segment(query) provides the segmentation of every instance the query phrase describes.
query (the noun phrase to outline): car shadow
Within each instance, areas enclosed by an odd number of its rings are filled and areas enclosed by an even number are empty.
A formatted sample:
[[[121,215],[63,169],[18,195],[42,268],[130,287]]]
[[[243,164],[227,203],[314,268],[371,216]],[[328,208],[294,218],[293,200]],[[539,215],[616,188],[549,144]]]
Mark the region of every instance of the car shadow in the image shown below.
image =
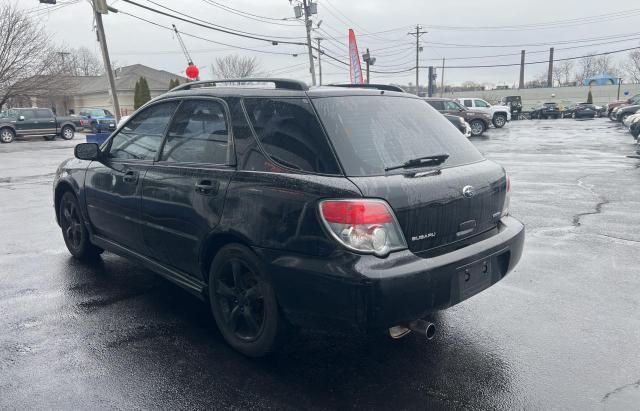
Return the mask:
[[[135,390],[145,386],[153,391],[144,395],[158,395],[167,407],[179,406],[185,399],[194,408],[207,407],[214,403],[221,407],[248,405],[239,396],[250,398],[262,407],[289,408],[394,408],[399,405],[410,408],[448,407],[465,408],[480,404],[499,405],[509,391],[514,378],[509,365],[499,350],[488,350],[478,336],[449,323],[447,313],[437,313],[432,317],[440,332],[429,342],[414,333],[396,341],[381,335],[302,330],[293,334],[279,351],[265,359],[248,359],[229,348],[218,331],[207,304],[147,270],[119,257],[105,253],[104,259],[90,265],[70,259],[67,272],[67,292],[73,300],[79,321],[95,328],[83,356],[92,356],[112,377],[117,390]],[[154,380],[152,388],[143,383],[148,380]]]

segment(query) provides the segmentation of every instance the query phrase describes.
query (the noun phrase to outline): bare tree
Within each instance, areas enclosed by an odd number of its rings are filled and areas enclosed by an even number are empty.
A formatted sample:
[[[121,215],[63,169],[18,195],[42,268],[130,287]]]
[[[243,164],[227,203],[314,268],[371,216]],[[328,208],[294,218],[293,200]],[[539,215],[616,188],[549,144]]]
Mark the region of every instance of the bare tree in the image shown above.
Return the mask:
[[[243,78],[254,76],[258,73],[260,69],[258,60],[254,57],[246,57],[235,55],[228,55],[226,56],[216,58],[215,62],[212,66],[212,70],[215,76],[222,79]]]
[[[582,84],[584,80],[595,75],[596,73],[596,58],[593,56],[586,56],[581,58],[578,62],[578,66],[575,78],[578,83]]]
[[[568,84],[572,80],[573,76],[573,72],[574,62],[571,60],[566,60],[555,63],[553,67],[553,78],[560,86]]]
[[[618,74],[618,71],[613,60],[611,55],[604,55],[600,56],[597,56],[594,61],[595,74],[608,74],[614,76]]]
[[[86,47],[80,47],[80,48],[73,50],[67,55],[67,53],[61,53],[64,66],[64,74],[72,76],[97,76],[104,73],[104,67],[100,59]]]
[[[640,50],[632,50],[629,54],[627,59],[623,66],[625,72],[629,78],[633,83],[640,83]]]
[[[11,4],[2,4],[0,8],[0,108],[6,104],[9,99],[25,96],[51,95],[52,89],[58,87],[65,88],[61,81],[57,81],[61,68],[59,61],[59,56],[51,46],[41,26],[36,23],[23,11]]]

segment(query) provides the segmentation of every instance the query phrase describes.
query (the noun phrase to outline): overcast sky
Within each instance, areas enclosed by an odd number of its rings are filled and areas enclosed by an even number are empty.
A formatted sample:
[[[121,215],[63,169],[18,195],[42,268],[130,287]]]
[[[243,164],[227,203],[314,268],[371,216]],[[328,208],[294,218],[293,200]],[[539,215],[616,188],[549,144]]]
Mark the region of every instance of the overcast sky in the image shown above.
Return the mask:
[[[322,21],[312,36],[325,38],[323,45],[327,53],[342,61],[347,61],[347,29],[354,28],[361,55],[368,47],[377,61],[372,69],[389,72],[408,69],[415,65],[415,37],[406,34],[419,23],[428,33],[420,37],[424,49],[420,54],[421,65],[441,66],[443,57],[447,59],[446,65],[459,66],[519,63],[521,49],[527,49],[527,61],[547,60],[550,43],[556,43],[556,59],[634,47],[640,45],[640,32],[637,28],[640,17],[640,4],[635,0],[622,0],[610,3],[590,0],[538,1],[459,0],[444,2],[409,0],[384,1],[380,0],[317,0],[318,14],[313,17],[315,23]],[[212,77],[210,66],[216,57],[232,53],[258,57],[263,73],[311,81],[305,46],[279,44],[274,46],[267,42],[239,37],[199,27],[145,10],[121,0],[108,2],[119,9],[167,27],[175,23],[181,31],[213,41],[257,50],[246,51],[187,36],[183,37],[203,78]],[[175,14],[158,6],[163,5],[207,22],[267,38],[298,42],[306,40],[304,26],[294,19],[278,20],[293,17],[293,7],[288,0],[134,0],[139,3]],[[123,65],[138,63],[184,75],[186,63],[174,34],[169,30],[149,24],[122,13],[110,13],[103,18],[112,59]],[[87,47],[99,54],[89,0],[58,0],[59,6],[38,5],[38,0],[19,0],[18,4],[28,10],[45,25],[53,41],[68,48]],[[467,80],[511,85],[517,82],[519,67],[498,68],[451,68],[445,70],[445,83],[459,84]],[[323,78],[325,83],[349,80],[347,67],[323,56]],[[406,84],[415,81],[415,71],[396,74],[371,74],[372,81]],[[531,79],[546,71],[545,64],[526,66],[526,78]],[[241,12],[226,11],[218,5],[231,7]],[[426,78],[426,70],[421,70],[421,85]],[[250,13],[261,18],[252,19],[241,13]],[[614,58],[622,60],[626,54],[619,54]],[[468,58],[497,55],[501,57]],[[624,39],[615,35],[630,35]],[[574,40],[588,40],[579,44]]]

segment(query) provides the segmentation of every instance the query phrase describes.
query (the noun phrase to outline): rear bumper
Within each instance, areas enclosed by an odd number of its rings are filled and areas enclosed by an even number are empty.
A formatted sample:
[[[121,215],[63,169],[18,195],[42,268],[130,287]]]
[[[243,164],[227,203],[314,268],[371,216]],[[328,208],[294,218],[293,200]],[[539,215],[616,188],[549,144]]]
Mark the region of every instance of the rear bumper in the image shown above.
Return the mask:
[[[407,250],[394,253],[384,259],[369,255],[359,255],[338,249],[328,257],[312,257],[296,255],[286,255],[279,251],[262,249],[256,250],[266,263],[282,308],[289,320],[298,325],[328,327],[345,326],[365,329],[400,325],[425,316],[434,311],[444,309],[467,299],[501,280],[513,269],[520,259],[524,242],[524,225],[514,218],[506,217],[500,221],[497,234],[486,239],[436,257],[424,258]],[[465,281],[465,270],[469,270],[470,280]],[[481,272],[485,264],[488,268],[486,273]]]

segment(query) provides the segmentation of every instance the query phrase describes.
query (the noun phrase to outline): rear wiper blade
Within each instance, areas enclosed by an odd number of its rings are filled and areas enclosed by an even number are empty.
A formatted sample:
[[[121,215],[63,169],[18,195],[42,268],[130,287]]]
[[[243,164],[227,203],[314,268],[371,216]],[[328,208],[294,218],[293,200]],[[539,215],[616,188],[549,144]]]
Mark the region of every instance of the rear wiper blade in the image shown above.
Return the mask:
[[[438,154],[426,156],[419,157],[411,159],[400,165],[385,168],[385,171],[389,171],[404,168],[416,167],[426,165],[436,165],[443,164],[451,155],[444,153],[442,154]]]

